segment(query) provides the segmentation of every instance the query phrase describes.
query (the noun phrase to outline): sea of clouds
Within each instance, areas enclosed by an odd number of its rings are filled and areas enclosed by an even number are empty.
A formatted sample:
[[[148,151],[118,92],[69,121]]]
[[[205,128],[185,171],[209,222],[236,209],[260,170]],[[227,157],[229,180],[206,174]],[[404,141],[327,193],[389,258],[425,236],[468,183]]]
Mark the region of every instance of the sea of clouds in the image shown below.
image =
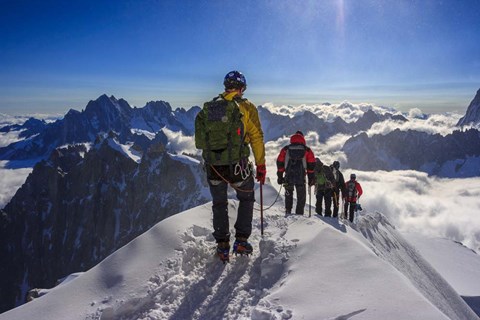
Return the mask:
[[[480,252],[480,178],[456,179],[442,179],[435,177],[429,177],[426,173],[410,170],[389,172],[383,171],[370,172],[354,171],[365,192],[360,201],[365,212],[380,212],[386,215],[400,231],[413,231],[432,237],[443,237],[461,242],[470,248]],[[407,118],[409,122],[387,121],[375,124],[367,133],[372,134],[385,134],[396,129],[405,130],[416,130],[436,134],[446,135],[460,128],[454,127],[462,115],[452,113],[425,115],[418,109],[413,109],[406,113],[401,113],[390,108],[379,107],[368,104],[355,104],[344,102],[337,105],[332,104],[307,106],[275,106],[271,104],[263,105],[272,112],[290,116],[299,115],[308,110],[325,119],[332,120],[336,116],[340,116],[349,122],[357,120],[365,111],[372,109],[377,112],[401,114]],[[319,132],[305,132],[306,143],[324,163],[330,164],[336,159],[343,165],[346,159],[340,149],[350,136],[340,134],[332,137],[324,143],[319,142]],[[4,207],[24,181],[32,169],[5,169],[5,162],[0,162],[0,207]],[[274,141],[266,142],[267,174],[268,181],[280,191],[280,187],[276,182],[276,158],[282,147],[289,144],[289,137],[285,136]],[[173,153],[182,154],[201,155],[195,147],[194,139],[169,130],[164,130],[169,140],[167,150]],[[0,137],[0,145],[5,145],[12,137],[3,133]],[[346,179],[353,171],[342,166],[341,169]],[[316,201],[312,196],[312,205]]]
[[[293,117],[301,115],[307,111],[311,112],[321,119],[328,121],[334,121],[335,117],[340,117],[347,122],[354,122],[364,114],[367,110],[373,110],[378,113],[383,114],[387,113],[397,114],[398,112],[392,108],[382,107],[366,103],[355,104],[345,101],[339,104],[333,104],[327,103],[323,104],[307,105],[304,104],[296,106],[290,105],[285,105],[277,106],[271,103],[264,104],[263,107],[276,114]]]

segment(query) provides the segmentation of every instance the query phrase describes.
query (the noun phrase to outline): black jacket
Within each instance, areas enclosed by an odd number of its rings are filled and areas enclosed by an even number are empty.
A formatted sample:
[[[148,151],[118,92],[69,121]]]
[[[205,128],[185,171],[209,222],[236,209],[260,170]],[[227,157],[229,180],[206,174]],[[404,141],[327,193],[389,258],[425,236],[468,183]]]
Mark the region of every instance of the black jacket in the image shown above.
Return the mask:
[[[346,195],[345,182],[344,177],[340,170],[335,169],[333,166],[330,166],[332,173],[334,177],[334,189],[333,189],[339,196],[339,191],[341,191],[342,195]],[[337,173],[339,174],[335,174],[335,170]]]

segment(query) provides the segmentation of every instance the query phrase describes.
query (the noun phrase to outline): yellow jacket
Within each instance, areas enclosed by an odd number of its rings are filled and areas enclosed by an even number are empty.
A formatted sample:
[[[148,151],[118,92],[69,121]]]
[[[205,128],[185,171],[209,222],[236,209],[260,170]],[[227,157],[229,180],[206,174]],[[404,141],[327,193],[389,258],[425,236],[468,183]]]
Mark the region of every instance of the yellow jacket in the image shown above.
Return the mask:
[[[244,123],[245,131],[245,142],[250,145],[254,155],[256,165],[260,165],[265,164],[265,152],[264,137],[257,109],[255,105],[243,97],[242,99],[237,99],[239,107],[241,113],[243,114],[242,121]],[[238,94],[237,92],[225,92],[221,95],[225,100],[230,101],[234,99]]]

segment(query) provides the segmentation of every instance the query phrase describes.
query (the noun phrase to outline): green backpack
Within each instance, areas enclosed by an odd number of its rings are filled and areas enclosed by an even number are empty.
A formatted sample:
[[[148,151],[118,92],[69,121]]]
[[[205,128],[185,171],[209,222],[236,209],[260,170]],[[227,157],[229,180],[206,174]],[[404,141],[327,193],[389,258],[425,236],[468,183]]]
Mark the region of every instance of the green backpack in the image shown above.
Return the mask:
[[[323,170],[322,170],[316,174],[316,183],[318,187],[324,187],[326,184],[327,180],[325,174]]]
[[[328,166],[323,166],[321,167],[316,169],[315,173],[316,177],[316,186],[321,189],[329,189],[333,187],[332,180],[334,179],[333,176]]]
[[[243,158],[248,158],[250,151],[249,147],[244,142],[245,135],[244,130],[244,125],[242,121],[242,114],[239,109],[237,101],[234,100],[228,101],[220,97],[217,97],[211,101],[205,103],[202,110],[197,115],[195,121],[195,143],[197,148],[203,150],[202,155],[206,164],[217,165],[228,165],[236,163]]]

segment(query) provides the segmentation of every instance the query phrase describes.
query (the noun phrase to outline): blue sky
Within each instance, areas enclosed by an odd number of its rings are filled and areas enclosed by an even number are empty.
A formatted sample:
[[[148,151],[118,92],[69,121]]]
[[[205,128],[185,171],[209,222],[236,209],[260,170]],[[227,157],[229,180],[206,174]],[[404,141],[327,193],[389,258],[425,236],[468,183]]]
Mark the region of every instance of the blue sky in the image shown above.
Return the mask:
[[[480,86],[480,1],[472,0],[393,0],[389,1],[357,0],[288,1],[284,0],[260,1],[221,0],[143,1],[47,1],[0,0],[0,112],[12,114],[31,112],[66,112],[69,108],[82,109],[89,101],[104,93],[125,99],[132,105],[142,107],[149,100],[167,100],[174,108],[200,105],[220,92],[224,75],[231,70],[240,70],[245,74],[249,86],[245,96],[255,103],[295,104],[350,101],[354,103],[366,102],[395,107],[401,110],[417,107],[426,112],[464,111]]]

